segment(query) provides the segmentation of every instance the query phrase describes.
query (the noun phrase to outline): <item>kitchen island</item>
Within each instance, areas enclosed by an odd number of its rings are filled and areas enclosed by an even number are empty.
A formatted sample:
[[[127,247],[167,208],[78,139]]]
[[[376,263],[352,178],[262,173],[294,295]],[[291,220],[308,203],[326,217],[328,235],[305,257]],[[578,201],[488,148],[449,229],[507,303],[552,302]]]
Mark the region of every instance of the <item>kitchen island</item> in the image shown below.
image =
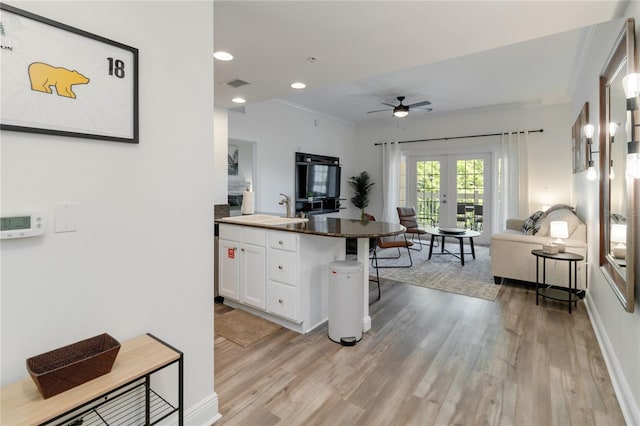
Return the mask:
[[[397,223],[313,216],[308,219],[292,218],[282,218],[266,215],[248,215],[217,219],[220,240],[218,254],[219,294],[225,297],[225,304],[235,308],[241,308],[300,333],[307,333],[324,323],[328,314],[328,264],[333,261],[345,259],[346,238],[357,239],[357,259],[363,266],[363,284],[364,288],[362,328],[364,332],[372,328],[369,313],[369,239],[402,234],[406,229]]]

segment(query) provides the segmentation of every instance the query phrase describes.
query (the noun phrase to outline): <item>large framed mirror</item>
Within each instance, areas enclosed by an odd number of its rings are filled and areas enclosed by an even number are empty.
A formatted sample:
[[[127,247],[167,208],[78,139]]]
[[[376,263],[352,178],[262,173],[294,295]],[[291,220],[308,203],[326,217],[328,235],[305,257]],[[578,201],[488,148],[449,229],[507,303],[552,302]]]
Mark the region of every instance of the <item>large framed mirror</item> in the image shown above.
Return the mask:
[[[638,221],[634,196],[637,191],[638,182],[626,175],[627,141],[631,140],[632,131],[630,114],[638,112],[627,112],[622,80],[627,74],[635,72],[635,38],[634,19],[626,20],[609,56],[600,78],[599,154],[600,158],[600,233],[599,264],[604,275],[626,311],[633,312],[635,303],[634,297],[636,248],[635,233]]]

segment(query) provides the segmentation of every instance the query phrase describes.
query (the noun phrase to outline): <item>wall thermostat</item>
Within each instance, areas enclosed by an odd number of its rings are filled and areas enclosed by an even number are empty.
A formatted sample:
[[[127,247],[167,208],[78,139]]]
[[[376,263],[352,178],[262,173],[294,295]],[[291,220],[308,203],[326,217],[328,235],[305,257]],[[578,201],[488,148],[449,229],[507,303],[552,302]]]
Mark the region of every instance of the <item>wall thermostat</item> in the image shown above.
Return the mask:
[[[44,234],[44,222],[41,214],[33,213],[23,213],[25,214],[7,215],[2,215],[0,219],[0,239],[9,239],[31,237]]]

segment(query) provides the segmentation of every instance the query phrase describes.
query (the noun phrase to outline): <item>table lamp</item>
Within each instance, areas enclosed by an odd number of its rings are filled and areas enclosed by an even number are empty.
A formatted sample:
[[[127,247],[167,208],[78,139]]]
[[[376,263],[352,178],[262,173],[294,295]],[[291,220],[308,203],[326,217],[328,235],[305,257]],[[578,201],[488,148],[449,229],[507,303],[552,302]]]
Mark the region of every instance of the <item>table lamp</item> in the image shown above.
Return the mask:
[[[558,252],[561,253],[565,252],[566,246],[562,239],[564,238],[568,238],[568,226],[567,222],[563,221],[550,221],[550,234],[551,238],[557,239],[552,242],[558,247]]]
[[[625,259],[626,255],[626,246],[627,226],[624,224],[611,224],[611,234],[610,239],[612,243],[618,243],[613,249],[613,254],[615,258],[620,259]]]

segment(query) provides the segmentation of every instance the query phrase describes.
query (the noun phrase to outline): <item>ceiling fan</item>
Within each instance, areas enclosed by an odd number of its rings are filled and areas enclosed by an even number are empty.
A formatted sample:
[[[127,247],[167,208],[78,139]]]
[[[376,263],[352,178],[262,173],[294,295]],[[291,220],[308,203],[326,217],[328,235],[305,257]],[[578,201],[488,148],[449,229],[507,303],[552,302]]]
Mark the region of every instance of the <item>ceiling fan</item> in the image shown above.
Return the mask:
[[[368,111],[368,113],[372,113],[384,111],[393,111],[393,116],[401,118],[407,116],[411,108],[416,109],[418,108],[428,111],[432,111],[432,108],[419,108],[421,107],[432,104],[430,101],[423,101],[407,105],[404,105],[403,102],[405,98],[404,96],[398,96],[397,99],[400,103],[397,105],[393,105],[388,103],[382,102],[382,104],[392,107],[392,109],[384,109],[380,110]]]

